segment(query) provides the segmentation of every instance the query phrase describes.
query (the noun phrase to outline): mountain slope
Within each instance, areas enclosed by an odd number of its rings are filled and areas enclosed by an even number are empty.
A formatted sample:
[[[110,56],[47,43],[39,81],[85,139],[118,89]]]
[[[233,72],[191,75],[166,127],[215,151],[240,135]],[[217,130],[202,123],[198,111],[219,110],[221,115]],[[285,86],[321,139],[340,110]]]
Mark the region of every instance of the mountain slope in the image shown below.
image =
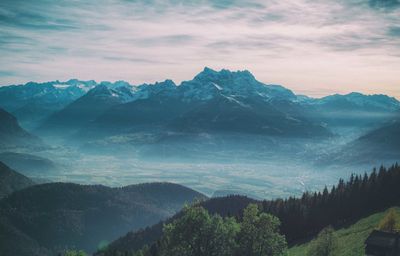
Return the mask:
[[[31,154],[22,153],[8,152],[0,152],[0,161],[1,161],[10,167],[26,175],[37,173],[41,173],[42,174],[49,171],[53,171],[58,168],[57,164],[52,161],[48,159]]]
[[[220,95],[175,119],[169,126],[177,131],[190,132],[234,132],[254,134],[279,135],[288,136],[294,135],[297,136],[314,136],[329,135],[329,132],[322,126],[312,123],[302,116],[300,112],[296,110],[296,106],[290,101],[280,102],[272,100],[266,103],[261,97],[245,98],[238,96],[234,98],[228,96]],[[286,109],[277,107],[280,104],[285,105]],[[294,111],[289,114],[288,112],[291,107]]]
[[[0,106],[17,117],[20,121],[23,127],[30,129],[34,128],[46,118],[54,112],[59,110],[80,97],[97,84],[93,81],[81,81],[74,79],[65,82],[55,81],[43,83],[30,82],[23,85],[13,85],[0,87]]]
[[[394,162],[398,161],[400,158],[400,120],[398,119],[387,123],[381,127],[370,132],[347,144],[342,148],[337,151],[330,154],[325,158],[322,159],[321,163],[340,163],[355,164],[359,163],[378,164]]]
[[[30,186],[34,185],[34,182],[27,177],[13,170],[6,165],[4,163],[0,162],[0,199],[10,194],[15,191],[23,189]]]
[[[37,185],[14,193],[0,202],[0,215],[3,225],[7,225],[8,229],[19,233],[19,237],[24,237],[34,242],[40,247],[45,248],[53,253],[66,248],[80,248],[89,252],[96,250],[100,246],[128,231],[148,226],[168,217],[180,210],[184,203],[190,202],[196,198],[203,198],[204,196],[188,188],[178,185],[166,183],[155,183],[135,185],[119,188],[111,188],[103,186],[81,185],[66,183],[48,183],[50,184]],[[11,244],[0,248],[1,256],[6,251],[19,250]]]
[[[47,249],[42,247],[35,241],[10,224],[7,220],[0,216],[0,247],[1,255],[8,256],[21,255],[40,256],[51,255],[51,252]]]
[[[111,107],[120,104],[131,101],[133,94],[133,87],[127,83],[121,82],[117,82],[114,84],[104,82],[98,85],[86,94],[70,104],[63,109],[51,115],[41,126],[37,131],[39,134],[45,134],[72,133],[92,121],[98,116]]]
[[[368,129],[375,128],[390,119],[396,116],[398,111],[400,110],[400,102],[395,99],[395,98],[384,95],[366,95],[359,93],[352,93],[344,95],[337,94],[317,99],[305,99],[300,103],[308,108],[308,115],[311,119],[327,123],[331,127],[347,127],[366,128]]]
[[[185,108],[189,107],[189,104],[181,102],[175,93],[176,91],[176,86],[170,79],[163,82],[150,85],[143,85],[139,87],[135,94],[135,98],[130,102],[118,105],[111,108],[98,117],[95,121],[91,123],[80,132],[80,137],[86,138],[98,134],[106,135],[122,133],[137,129],[141,130],[145,130],[161,126],[175,116],[180,114]]]
[[[39,147],[43,146],[41,141],[36,137],[32,135],[20,127],[16,118],[12,115],[6,111],[0,108],[0,151],[3,150],[19,148],[30,148]]]
[[[178,87],[167,81],[158,84],[141,87],[141,92],[154,88],[162,88],[155,93],[147,93],[146,96],[132,102],[114,107],[107,111],[92,123],[89,130],[105,135],[113,135],[119,133],[138,131],[145,129],[179,132],[226,132],[259,133],[267,135],[281,135],[312,136],[329,135],[328,131],[320,125],[310,121],[303,114],[301,105],[295,102],[296,96],[289,90],[277,85],[268,85],[258,82],[250,72],[246,71],[233,72],[226,70],[216,71],[206,68],[192,80],[183,82]],[[107,134],[107,130],[113,131]]]
[[[382,127],[370,132],[363,136],[358,139],[358,143],[366,143],[373,147],[377,150],[387,151],[391,151],[396,154],[400,153],[400,120],[395,120],[387,124]]]
[[[164,223],[160,222],[155,225],[147,227],[136,232],[132,231],[114,241],[106,248],[95,255],[108,256],[115,255],[116,252],[128,252],[141,249],[145,245],[150,245],[158,240],[161,236]],[[226,196],[228,197],[214,198],[201,203],[202,206],[210,212],[210,214],[218,214],[222,216],[239,216],[242,210],[250,203],[256,202],[257,201],[243,196]],[[168,223],[180,217],[180,212],[165,222]]]
[[[335,232],[338,238],[338,244],[340,245],[338,249],[337,255],[346,256],[365,256],[364,242],[372,231],[377,227],[379,223],[390,209],[386,210],[386,211],[374,214],[360,220],[351,226],[340,229]],[[307,252],[310,243],[306,243],[304,244],[295,246],[289,249],[288,256],[304,256],[308,255]],[[400,208],[395,208],[398,213],[400,213]]]

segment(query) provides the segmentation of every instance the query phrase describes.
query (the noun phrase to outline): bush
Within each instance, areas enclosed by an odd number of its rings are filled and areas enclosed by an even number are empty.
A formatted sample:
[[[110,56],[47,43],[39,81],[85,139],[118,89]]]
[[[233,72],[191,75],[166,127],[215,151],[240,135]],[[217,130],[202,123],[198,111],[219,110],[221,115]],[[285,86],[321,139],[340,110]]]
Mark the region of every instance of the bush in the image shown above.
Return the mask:
[[[338,246],[338,239],[332,227],[327,227],[320,232],[315,240],[312,241],[309,250],[307,254],[309,256],[332,256],[336,255],[337,250]]]

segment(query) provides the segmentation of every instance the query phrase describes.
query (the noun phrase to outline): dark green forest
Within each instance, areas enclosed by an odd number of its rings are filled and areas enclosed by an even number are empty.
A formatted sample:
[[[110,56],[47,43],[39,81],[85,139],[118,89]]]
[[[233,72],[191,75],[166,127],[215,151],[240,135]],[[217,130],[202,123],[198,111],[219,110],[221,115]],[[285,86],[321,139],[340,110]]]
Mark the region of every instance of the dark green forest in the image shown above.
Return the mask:
[[[330,189],[326,188],[321,192],[305,192],[301,198],[290,198],[283,200],[262,201],[262,205],[263,211],[277,216],[282,222],[281,230],[286,236],[289,243],[293,243],[310,237],[316,234],[325,227],[331,225],[338,227],[349,224],[356,220],[400,203],[400,168],[397,163],[389,168],[381,167],[378,170],[374,169],[370,174],[358,175],[351,175],[350,179],[346,182],[342,179],[339,180],[338,184]]]
[[[361,218],[395,205],[400,205],[400,166],[396,164],[388,168],[382,167],[373,170],[370,174],[358,175],[351,175],[349,181],[339,180],[338,184],[328,189],[327,187],[321,192],[306,192],[299,198],[292,197],[285,199],[258,201],[239,196],[232,196],[212,199],[199,203],[197,207],[205,208],[211,216],[219,215],[222,221],[233,218],[238,223],[243,223],[247,217],[245,208],[252,203],[256,203],[263,213],[267,214],[281,223],[280,227],[276,230],[276,234],[280,233],[285,236],[287,243],[291,245],[309,240],[320,232],[323,228],[330,226],[337,228],[349,225]],[[176,225],[185,215],[185,210],[166,222],[139,231],[135,233],[130,233],[116,241],[103,251],[97,254],[102,255],[135,255],[134,252],[143,247],[145,254],[155,256],[168,254],[159,254],[165,244],[165,238],[168,234],[168,225]],[[203,229],[202,225],[190,225],[186,227],[193,232],[198,232]],[[186,254],[190,255],[203,255],[201,254]],[[139,250],[137,255],[141,255]]]
[[[196,198],[204,198],[202,194],[180,185],[168,183],[152,183],[113,188],[97,185],[82,185],[70,183],[48,183],[33,186],[17,191],[0,200],[0,255],[31,256],[35,255],[42,256],[53,255],[66,249],[78,248],[90,253],[127,232],[133,230],[151,225],[170,216],[181,209],[185,203],[191,202]]]
[[[279,227],[280,223],[279,219],[269,214],[261,212],[257,204],[250,204],[243,210],[243,217],[239,220],[233,217],[222,217],[218,214],[210,215],[206,209],[198,204],[193,206],[189,206],[183,209],[182,216],[170,223],[165,225],[163,229],[163,234],[160,240],[155,244],[150,247],[145,246],[140,250],[136,252],[115,252],[114,255],[122,256],[172,256],[176,255],[187,256],[236,256],[245,255],[249,256],[266,255],[276,256],[285,254],[287,249],[287,244],[284,236],[279,233]]]

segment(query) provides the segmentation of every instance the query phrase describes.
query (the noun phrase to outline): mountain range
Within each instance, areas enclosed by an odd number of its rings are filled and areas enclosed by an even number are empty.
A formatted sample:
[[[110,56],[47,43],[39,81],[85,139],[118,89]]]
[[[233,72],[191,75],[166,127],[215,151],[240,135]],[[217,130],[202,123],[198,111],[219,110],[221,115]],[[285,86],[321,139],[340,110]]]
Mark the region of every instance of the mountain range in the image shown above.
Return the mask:
[[[318,99],[297,95],[283,86],[260,83],[249,71],[240,71],[234,72],[227,70],[216,71],[206,68],[191,80],[182,82],[179,86],[170,80],[153,84],[132,85],[124,81],[110,82],[81,81],[75,79],[65,82],[29,83],[22,85],[0,87],[0,106],[17,117],[23,126],[34,130],[39,134],[53,134],[60,133],[84,135],[95,134],[107,136],[141,130],[166,130],[185,133],[220,132],[234,132],[283,136],[311,137],[318,136],[329,136],[331,127],[351,125],[370,128],[393,117],[400,109],[400,103],[396,99],[383,95],[365,95],[358,93],[343,95],[333,95]]]
[[[206,68],[191,80],[176,84],[171,80],[134,86],[124,81],[102,82],[73,80],[0,87],[0,188],[0,255],[53,255],[67,248],[80,248],[92,253],[115,239],[102,254],[134,250],[157,240],[161,234],[164,220],[179,211],[186,202],[192,202],[195,198],[206,199],[204,195],[186,187],[168,183],[152,183],[113,188],[100,185],[82,185],[70,183],[54,183],[38,184],[26,175],[56,170],[57,162],[35,155],[37,151],[47,147],[39,136],[45,140],[54,136],[66,141],[77,141],[85,146],[93,142],[97,153],[104,148],[110,149],[122,163],[124,155],[118,155],[108,143],[109,139],[126,144],[127,139],[136,140],[135,149],[139,148],[138,144],[156,144],[144,150],[144,154],[157,156],[161,150],[177,155],[185,160],[186,148],[195,148],[194,153],[205,152],[206,157],[222,151],[232,160],[235,156],[223,149],[239,149],[239,154],[249,158],[255,158],[254,152],[261,149],[281,161],[278,144],[285,139],[288,156],[294,157],[295,138],[303,147],[299,154],[314,146],[313,141],[322,142],[323,147],[311,150],[318,151],[333,141],[338,150],[325,154],[324,163],[341,163],[350,164],[368,161],[391,162],[400,158],[400,103],[394,98],[384,95],[365,95],[358,93],[343,95],[333,95],[317,99],[299,95],[281,86],[261,83],[248,71],[213,70]],[[248,203],[260,201],[240,196],[229,196],[222,198],[214,198],[201,203],[212,214],[217,213],[223,216],[240,216],[242,210]],[[359,132],[357,136],[342,144],[337,143],[337,139],[346,134],[349,129]],[[285,209],[297,209],[292,199],[274,201],[275,206],[286,204]],[[219,143],[226,147],[215,147],[215,152],[199,145],[203,143],[215,145]],[[67,162],[76,160],[74,153],[65,157],[65,148],[60,154]],[[61,146],[52,148],[49,157],[54,156]],[[68,170],[58,175],[72,176],[77,174]],[[284,222],[284,228],[295,226],[296,222]],[[255,147],[245,153],[248,145]],[[317,194],[322,198],[326,192]],[[310,217],[305,222],[316,218]],[[296,226],[297,231],[303,230]]]
[[[346,136],[352,132],[357,135],[350,136],[354,143],[350,142],[348,148],[352,150],[358,148],[353,145],[373,141],[372,137],[378,135],[375,131],[400,117],[400,102],[394,98],[384,95],[365,95],[358,93],[343,95],[337,94],[317,99],[295,94],[284,86],[260,83],[249,71],[238,71],[234,72],[227,70],[216,71],[209,68],[205,68],[191,80],[185,81],[178,85],[169,80],[152,84],[132,85],[124,81],[110,82],[81,81],[76,79],[65,82],[30,83],[18,85],[0,87],[0,105],[6,109],[1,111],[2,126],[8,125],[8,135],[0,126],[0,136],[5,138],[2,143],[18,145],[11,139],[19,136],[19,143],[38,139],[20,127],[13,114],[20,118],[30,131],[44,137],[51,135],[68,142],[76,141],[84,145],[94,145],[98,150],[98,141],[105,145],[110,141],[128,141],[133,138],[141,143],[150,143],[188,138],[194,138],[199,135],[233,134],[282,137],[287,138],[317,138],[328,139],[336,135]],[[359,143],[355,139],[369,133],[373,135],[358,139]],[[24,109],[30,109],[25,114]],[[18,132],[18,136],[11,135]]]
[[[127,133],[139,130],[170,130],[176,132],[236,132],[277,135],[313,136],[328,135],[328,131],[317,123],[313,123],[303,116],[300,106],[295,103],[296,95],[289,90],[277,85],[267,85],[257,81],[251,73],[247,71],[232,72],[227,70],[216,71],[206,68],[192,80],[183,82],[178,86],[170,80],[150,85],[146,84],[134,87],[122,83],[118,85],[113,84],[105,85],[101,84],[64,109],[52,115],[39,129],[39,133],[54,129],[54,123],[58,124],[57,129],[71,128],[70,131],[81,131],[85,135],[97,133],[111,135],[118,133]]]
[[[53,112],[63,109],[67,105],[87,93],[88,91],[96,86],[95,81],[80,81],[76,79],[72,79],[66,82],[54,81],[42,83],[30,82],[23,85],[18,85],[4,86],[0,87],[0,107],[6,110],[16,116],[23,126],[28,129],[33,129]]]

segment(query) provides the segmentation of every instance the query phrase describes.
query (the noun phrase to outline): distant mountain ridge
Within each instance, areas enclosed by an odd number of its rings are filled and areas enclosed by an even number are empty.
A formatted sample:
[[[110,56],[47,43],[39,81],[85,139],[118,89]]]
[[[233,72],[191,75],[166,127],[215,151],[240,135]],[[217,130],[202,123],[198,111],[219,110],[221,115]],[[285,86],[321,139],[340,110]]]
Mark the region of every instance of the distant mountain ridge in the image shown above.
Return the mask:
[[[322,121],[332,127],[341,126],[365,127],[374,128],[378,127],[385,122],[396,117],[400,110],[400,102],[393,97],[390,97],[386,95],[366,95],[355,92],[343,95],[337,94],[317,99],[311,98],[302,98],[301,104],[305,106],[308,111],[307,115],[310,119]]]
[[[257,81],[251,73],[247,71],[232,72],[228,70],[215,71],[206,67],[202,72],[195,76],[193,80],[183,82],[177,86],[170,80],[152,85],[143,85],[138,87],[137,91],[141,97],[127,103],[114,106],[107,110],[90,124],[89,127],[83,127],[83,138],[89,133],[93,134],[98,133],[109,135],[134,132],[141,130],[158,130],[189,133],[216,132],[229,132],[250,133],[271,135],[318,136],[328,135],[329,131],[320,125],[307,119],[302,113],[301,106],[295,102],[296,96],[293,92],[283,87],[275,85],[267,85]]]
[[[248,70],[234,72],[224,69],[216,71],[206,67],[190,81],[184,81],[178,85],[170,80],[153,84],[132,85],[124,81],[108,82],[82,81],[74,79],[65,82],[29,83],[25,85],[0,87],[0,105],[10,112],[15,114],[23,125],[30,128],[39,127],[37,131],[63,130],[69,133],[87,129],[97,132],[108,134],[108,129],[117,132],[129,132],[143,126],[161,126],[180,132],[225,132],[225,131],[258,133],[272,135],[286,135],[307,136],[329,134],[325,126],[339,126],[358,125],[370,127],[374,123],[380,123],[392,117],[392,113],[400,110],[400,102],[394,98],[383,95],[365,95],[358,93],[343,95],[337,94],[317,99],[295,94],[283,86],[260,83]],[[108,124],[114,122],[112,127],[103,127],[96,131],[96,126]],[[251,124],[253,125],[243,128],[236,125]]]
[[[72,79],[65,82],[55,81],[42,83],[30,82],[23,85],[18,85],[4,86],[0,87],[0,106],[16,116],[24,127],[31,129],[35,127],[47,117],[54,112],[61,109],[70,103],[82,96],[96,85],[96,81],[81,81],[76,79]]]
[[[71,103],[61,110],[54,113],[47,118],[44,122],[36,131],[39,133],[45,133],[53,130],[58,132],[65,131],[70,133],[86,125],[97,117],[103,112],[113,106],[131,101],[134,97],[134,87],[125,82],[118,81],[120,82],[113,83],[103,82],[89,90],[86,94]]]
[[[334,152],[322,160],[322,164],[333,163],[356,163],[381,164],[387,162],[400,161],[400,114],[398,118],[390,121],[379,127],[350,142],[336,152]]]
[[[337,94],[333,95],[324,97],[320,99],[315,100],[317,104],[325,104],[329,103],[333,104],[338,102],[348,102],[348,104],[345,104],[343,107],[355,106],[362,107],[366,110],[370,111],[377,110],[391,110],[395,111],[400,109],[400,102],[396,99],[394,97],[390,97],[386,95],[381,94],[365,95],[357,92],[353,92],[345,95]]]

